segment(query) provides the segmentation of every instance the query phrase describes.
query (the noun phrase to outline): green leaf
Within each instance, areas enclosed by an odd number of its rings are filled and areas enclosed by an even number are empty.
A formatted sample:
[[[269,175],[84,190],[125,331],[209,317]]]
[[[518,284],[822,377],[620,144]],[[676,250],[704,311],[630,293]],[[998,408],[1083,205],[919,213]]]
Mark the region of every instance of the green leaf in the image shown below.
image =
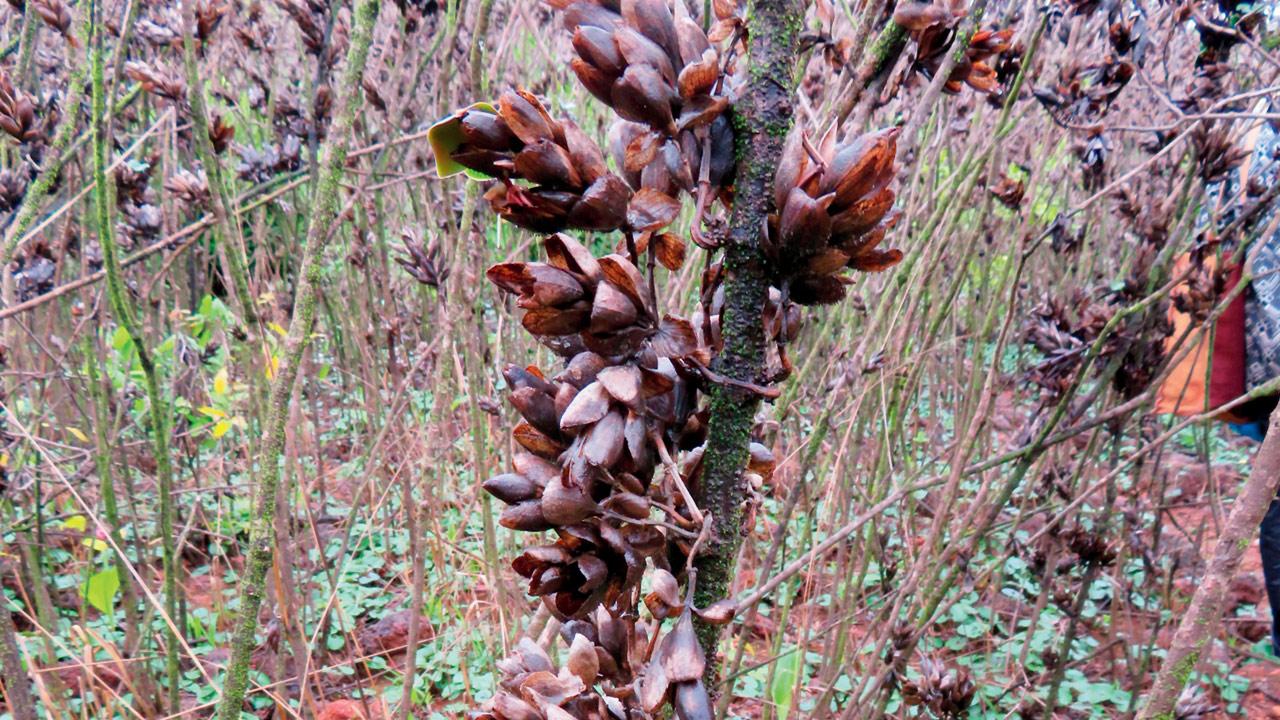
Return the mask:
[[[103,614],[111,614],[114,610],[114,602],[120,586],[118,567],[112,566],[90,576],[81,586],[81,596]]]
[[[470,169],[453,160],[452,152],[465,142],[461,127],[460,113],[455,113],[435,123],[428,131],[428,141],[436,161],[437,173],[440,179],[464,172],[474,180],[487,180],[489,176]],[[468,110],[473,109],[496,114],[496,109],[491,103],[481,102],[469,106]]]
[[[64,528],[70,530],[74,530],[84,532],[87,527],[87,518],[83,515],[76,515],[69,518],[62,523]]]
[[[117,351],[122,351],[126,346],[131,345],[131,339],[127,331],[121,326],[116,328],[112,336],[111,343],[112,347]]]
[[[797,679],[801,669],[802,658],[795,648],[791,648],[778,658],[777,663],[769,690],[769,698],[774,703],[778,720],[786,720],[792,701],[793,694]]]

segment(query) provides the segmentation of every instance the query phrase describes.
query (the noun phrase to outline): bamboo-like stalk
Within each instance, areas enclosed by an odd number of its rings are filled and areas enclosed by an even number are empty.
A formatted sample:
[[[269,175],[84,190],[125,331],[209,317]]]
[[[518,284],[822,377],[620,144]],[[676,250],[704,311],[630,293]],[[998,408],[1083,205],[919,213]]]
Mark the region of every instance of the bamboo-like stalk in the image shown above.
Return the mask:
[[[194,0],[182,0],[183,34],[183,62],[187,84],[187,98],[191,108],[192,135],[197,153],[205,173],[210,193],[214,218],[214,240],[223,268],[231,283],[248,331],[253,334],[257,333],[258,316],[250,285],[245,245],[239,223],[233,224],[231,189],[209,135],[209,118],[206,106],[204,84],[197,62],[196,15]]]
[[[159,371],[151,354],[131,295],[125,286],[112,221],[112,186],[107,180],[109,130],[107,123],[104,58],[100,24],[97,17],[99,10],[96,0],[90,0],[86,17],[86,33],[89,37],[91,73],[92,77],[93,173],[97,190],[94,196],[95,219],[106,273],[107,292],[113,312],[130,337],[144,376],[149,408],[150,432],[157,471],[165,610],[171,621],[177,617],[178,601],[178,567],[175,557],[172,459],[170,455],[171,407],[160,386]],[[172,625],[166,624],[166,654],[168,705],[171,711],[177,712],[180,674],[178,644]]]
[[[240,585],[241,604],[217,713],[219,720],[238,720],[248,683],[249,658],[256,644],[259,611],[264,594],[265,580],[273,555],[275,508],[285,441],[285,432],[297,373],[315,319],[318,287],[322,278],[321,256],[337,229],[339,183],[350,144],[355,115],[362,101],[361,81],[380,4],[377,0],[362,0],[355,6],[346,66],[336,87],[338,95],[334,123],[321,147],[319,179],[312,202],[295,297],[295,310],[286,334],[278,368],[272,380],[268,399],[267,418],[261,450],[248,557]]]
[[[94,464],[98,475],[103,512],[112,540],[112,547],[118,550],[118,560],[122,568],[129,561],[124,552],[125,543],[121,531],[121,523],[114,474],[111,467],[111,445],[107,434],[110,425],[107,395],[99,369],[101,355],[97,350],[96,335],[88,334],[82,343],[84,360],[87,371],[87,382],[93,413]],[[143,625],[137,606],[138,595],[132,576],[126,572],[121,572],[125,618],[126,652],[136,652],[143,639],[141,632]],[[149,676],[143,675],[137,681],[146,697],[137,699],[141,703],[149,703],[155,700],[151,695],[154,689]]]
[[[19,36],[15,40],[18,44],[18,59],[16,65],[17,76],[19,85],[30,88],[29,77],[34,53],[34,49],[38,39],[39,30],[42,23],[33,7],[27,5],[23,11]]]
[[[79,116],[72,106],[67,106],[63,111],[57,125],[52,142],[46,152],[49,159],[43,166],[28,189],[7,230],[3,247],[0,251],[0,267],[7,267],[14,257],[18,243],[38,214],[43,200],[53,188],[67,159],[65,152],[72,142]],[[87,79],[85,64],[78,53],[68,46],[67,59],[70,70],[66,98],[77,98],[82,97]],[[9,297],[11,281],[7,272],[5,274],[6,304],[10,304]],[[84,26],[83,22],[76,25]]]

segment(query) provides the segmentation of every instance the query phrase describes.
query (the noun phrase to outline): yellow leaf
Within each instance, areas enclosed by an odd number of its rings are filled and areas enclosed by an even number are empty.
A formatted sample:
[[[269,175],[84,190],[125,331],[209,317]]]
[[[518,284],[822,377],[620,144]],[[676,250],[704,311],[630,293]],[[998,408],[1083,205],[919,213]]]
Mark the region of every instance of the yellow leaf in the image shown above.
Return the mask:
[[[86,538],[82,540],[82,545],[90,547],[95,551],[101,551],[107,549],[108,547],[107,543],[97,538]]]
[[[213,438],[218,439],[222,437],[233,428],[233,424],[231,421],[223,419],[217,422],[212,431]]]
[[[264,374],[268,380],[273,379],[279,367],[279,359],[278,355],[272,354],[268,365],[264,370]]]
[[[287,335],[287,331],[281,326],[277,323],[273,322],[268,322],[268,327],[282,337],[284,337]]]
[[[76,515],[66,519],[62,524],[65,529],[80,531],[85,531],[87,527],[87,518],[82,515]]]
[[[199,412],[211,418],[217,419],[226,417],[226,413],[220,409],[208,406],[202,406],[198,408]]]
[[[217,395],[226,395],[229,385],[228,380],[228,372],[225,366],[216,373],[214,380],[214,393]]]
[[[80,441],[88,443],[89,439],[82,431],[75,427],[67,426],[66,428],[67,432]]]

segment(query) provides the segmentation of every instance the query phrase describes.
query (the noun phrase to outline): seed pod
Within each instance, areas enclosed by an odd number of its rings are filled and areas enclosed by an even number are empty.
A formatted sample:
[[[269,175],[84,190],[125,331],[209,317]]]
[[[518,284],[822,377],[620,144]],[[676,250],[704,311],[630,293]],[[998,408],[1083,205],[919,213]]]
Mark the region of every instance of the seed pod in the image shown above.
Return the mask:
[[[463,137],[468,145],[491,151],[508,151],[517,141],[515,136],[497,114],[474,108],[464,112],[460,118],[460,126]]]
[[[525,144],[532,144],[541,140],[553,141],[556,134],[550,120],[539,103],[523,93],[508,91],[502,94],[499,100],[498,114],[516,137]]]
[[[554,526],[570,525],[584,519],[597,511],[598,507],[583,488],[576,485],[567,484],[562,476],[549,484],[543,491],[541,499],[541,506],[543,517]]]
[[[645,596],[644,601],[651,614],[658,619],[664,619],[678,613],[683,605],[676,579],[671,573],[663,569],[659,568],[652,574],[653,590]]]
[[[833,304],[843,299],[846,293],[846,288],[844,284],[838,277],[831,275],[801,275],[791,285],[791,298],[797,303],[803,305],[822,305]]]
[[[632,197],[627,210],[628,224],[632,230],[639,232],[647,232],[660,229],[670,224],[679,213],[681,203],[666,194],[650,188],[643,188]]]
[[[821,199],[814,199],[797,186],[790,192],[780,218],[779,238],[787,250],[807,253],[826,245],[831,236],[832,220],[827,210],[835,196],[829,194]]]
[[[560,420],[560,427],[565,430],[573,429],[598,422],[605,416],[609,409],[609,396],[603,386],[598,382],[592,382],[580,391],[566,409]]]
[[[623,0],[621,4],[622,15],[627,24],[637,30],[663,49],[667,54],[671,61],[678,64],[680,60],[679,46],[674,18],[666,0]]]
[[[538,486],[539,490],[544,487],[553,479],[559,476],[559,467],[553,463],[534,454],[522,452],[516,452],[512,462],[516,473],[526,478],[531,482]]]
[[[552,524],[546,520],[542,513],[540,502],[535,500],[531,500],[511,506],[504,510],[499,519],[501,525],[509,529],[530,532],[541,532],[552,528]]]
[[[574,30],[572,44],[580,59],[591,67],[612,79],[621,75],[625,68],[625,62],[614,40],[613,33],[603,28],[589,25],[583,25]]]
[[[595,380],[600,370],[607,366],[608,361],[599,355],[591,352],[581,352],[572,357],[562,372],[556,375],[555,379],[578,388],[584,388]]]
[[[638,317],[636,305],[625,294],[610,283],[601,283],[596,292],[591,314],[590,329],[591,333],[609,333],[632,325]]]
[[[589,686],[594,683],[599,672],[600,664],[597,657],[595,645],[585,635],[578,635],[573,639],[565,666],[567,670],[580,678],[585,685]]]
[[[884,218],[896,199],[896,195],[891,188],[885,187],[874,195],[860,199],[834,217],[832,225],[832,234],[841,236],[859,235],[870,230]]]
[[[603,368],[598,375],[598,381],[613,399],[633,409],[639,409],[641,401],[641,390],[642,378],[639,368],[631,364]]]
[[[615,493],[606,500],[604,505],[605,509],[630,518],[643,520],[648,518],[650,514],[650,503],[647,498],[633,493]]]
[[[534,482],[522,475],[511,473],[507,473],[496,476],[485,481],[482,486],[484,490],[508,505],[512,505],[536,498],[540,489]]]
[[[557,435],[560,430],[555,409],[553,397],[530,387],[525,387],[512,392],[509,398],[512,404],[526,421],[541,432],[548,435]]]
[[[566,449],[563,445],[537,430],[526,422],[520,422],[512,431],[513,437],[519,444],[532,453],[548,460],[555,460]]]
[[[896,152],[899,129],[894,127],[863,135],[837,152],[830,167],[823,174],[819,189],[821,194],[836,193],[834,205],[837,210],[848,206],[871,191],[875,185],[883,180],[885,172],[892,168]]]
[[[677,98],[676,90],[652,66],[632,64],[614,85],[611,94],[612,106],[621,117],[664,131],[674,130],[674,121],[671,105]]]
[[[692,682],[700,679],[705,669],[705,656],[695,633],[692,622],[691,611],[686,607],[676,624],[672,629],[660,642],[656,657],[661,659],[664,675],[670,683]]]
[[[612,254],[599,259],[599,261],[605,280],[623,293],[640,309],[653,316],[653,300],[650,295],[644,277],[630,260],[620,255]]]
[[[534,706],[512,695],[505,693],[498,693],[494,699],[494,708],[503,720],[543,720],[541,715]]]
[[[577,189],[583,185],[582,179],[578,174],[569,153],[563,148],[551,141],[543,139],[529,144],[515,156],[514,168],[519,175],[533,182],[551,187]]]
[[[626,221],[626,208],[631,196],[630,188],[616,175],[610,173],[601,176],[587,188],[569,214],[568,219],[569,226],[581,229],[605,231],[622,227]]]
[[[624,430],[625,420],[621,411],[615,409],[609,412],[587,432],[582,448],[583,456],[591,463],[599,467],[611,467],[620,459],[624,446],[625,439]]]
[[[665,49],[632,27],[624,27],[614,32],[614,40],[628,68],[645,67],[654,70],[664,83],[670,86],[674,86],[677,76],[675,69]],[[623,76],[627,75],[625,70]]]
[[[526,330],[536,335],[558,336],[576,334],[588,328],[590,317],[590,306],[585,303],[580,303],[566,308],[537,308],[529,311],[522,317],[522,324]]]
[[[602,277],[597,260],[586,247],[572,237],[558,233],[544,238],[544,244],[549,264],[573,273],[590,285],[597,283]]]
[[[694,681],[678,683],[675,688],[674,706],[678,720],[709,720],[713,717],[709,697],[701,678]]]
[[[711,604],[705,609],[694,609],[694,613],[704,622],[713,625],[723,625],[732,622],[738,610],[736,602],[732,599],[727,598]]]

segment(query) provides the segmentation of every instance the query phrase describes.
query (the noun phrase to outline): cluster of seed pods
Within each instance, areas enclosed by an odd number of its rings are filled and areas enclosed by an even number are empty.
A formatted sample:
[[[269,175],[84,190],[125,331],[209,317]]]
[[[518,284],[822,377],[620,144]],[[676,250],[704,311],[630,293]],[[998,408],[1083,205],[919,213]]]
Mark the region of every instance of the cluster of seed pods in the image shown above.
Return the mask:
[[[37,123],[36,106],[32,98],[13,85],[8,76],[0,70],[0,130],[20,143],[29,143],[42,137],[42,129]]]
[[[935,0],[931,3],[919,2],[903,2],[898,5],[893,16],[895,22],[907,30],[916,44],[915,69],[928,77],[936,75],[956,38],[955,28],[967,13],[966,0]],[[993,93],[999,89],[999,80],[990,60],[1010,50],[1013,29],[1007,28],[1002,30],[982,29],[973,34],[963,55],[951,71],[943,87],[944,93],[957,94],[965,84],[980,93]]]
[[[665,0],[552,0],[551,4],[563,11],[563,24],[572,34],[575,53],[571,66],[583,85],[622,119],[611,130],[613,154],[633,188],[647,187],[673,196],[680,190],[692,192],[697,185],[718,189],[730,184],[733,167],[733,135],[725,113],[732,101],[735,85],[733,73],[698,23],[691,18],[682,0],[671,5]]]
[[[500,691],[471,716],[483,720],[643,720],[660,717],[700,720],[713,716],[703,677],[707,662],[692,623],[728,623],[737,611],[730,599],[699,609],[691,602],[697,574],[693,563],[713,524],[696,505],[709,419],[703,396],[714,384],[731,384],[770,397],[770,383],[790,369],[783,348],[801,328],[801,305],[835,302],[846,292],[842,270],[884,270],[903,256],[878,246],[894,223],[895,130],[881,131],[838,143],[835,129],[814,142],[800,129],[787,144],[776,178],[773,210],[761,231],[771,285],[760,319],[781,360],[782,372],[746,381],[717,375],[714,362],[724,345],[721,328],[727,270],[715,257],[704,269],[698,306],[690,320],[667,313],[659,306],[657,265],[678,271],[685,261],[686,242],[668,228],[680,213],[682,192],[698,198],[693,240],[713,250],[696,232],[701,211],[713,196],[732,203],[733,132],[725,114],[734,99],[732,52],[715,47],[679,0],[551,0],[573,37],[573,70],[590,92],[620,116],[610,131],[612,168],[594,142],[569,120],[553,118],[539,98],[523,90],[504,92],[495,104],[477,103],[444,119],[429,134],[441,176],[462,172],[491,183],[485,196],[494,212],[516,225],[544,233],[541,259],[493,265],[486,276],[520,310],[522,327],[563,361],[558,369],[511,365],[504,372],[510,402],[522,418],[511,432],[518,447],[511,471],[486,479],[482,488],[505,504],[499,524],[514,531],[545,534],[514,559],[513,568],[560,626],[569,653],[559,665],[527,638],[501,664]],[[753,442],[744,474],[752,487],[760,487],[772,474],[775,459],[765,446]],[[624,239],[598,254],[565,230],[620,231]],[[716,0],[720,40],[740,41],[740,19],[729,2]]]
[[[896,174],[897,128],[867,133],[838,143],[836,127],[829,129],[815,147],[802,127],[797,124],[787,142],[775,177],[774,196],[777,212],[770,217],[764,244],[776,287],[780,288],[785,300],[804,305],[835,303],[844,297],[848,278],[840,273],[846,268],[867,272],[882,271],[901,261],[901,250],[879,248],[888,231],[895,225],[900,214],[892,211],[896,195],[890,185]]]
[[[560,635],[569,649],[559,667],[539,645],[526,637],[520,641],[512,654],[499,662],[501,688],[486,708],[472,714],[472,720],[636,720],[654,717],[669,702],[680,720],[710,720],[713,711],[702,678],[707,661],[695,634],[688,603],[679,599],[674,577],[660,570],[656,589],[645,598],[655,617],[670,609],[671,594],[678,609],[676,625],[655,644],[649,641],[653,625],[613,616],[600,607],[587,618],[569,620],[560,627]]]
[[[440,174],[444,176],[467,170],[500,180],[485,193],[492,210],[511,223],[539,232],[555,232],[567,228],[606,231],[623,228],[632,190],[619,176],[610,171],[598,146],[571,121],[553,119],[536,97],[522,90],[504,92],[496,106],[480,102],[437,124],[429,132]],[[520,185],[517,180],[527,181],[531,186]]]
[[[510,661],[504,690],[480,716],[507,720],[524,717],[606,717],[605,710],[623,712],[616,717],[647,717],[666,701],[676,703],[684,717],[698,717],[709,704],[700,678],[706,662],[692,630],[692,604],[680,597],[672,566],[681,568],[692,552],[701,518],[687,490],[698,479],[698,453],[692,453],[682,469],[672,457],[700,445],[705,436],[705,415],[697,410],[697,391],[709,353],[690,321],[668,315],[659,317],[652,290],[635,264],[624,255],[594,256],[583,244],[565,234],[544,239],[545,262],[502,263],[491,268],[487,277],[523,309],[522,325],[566,360],[563,370],[550,376],[533,366],[506,368],[511,403],[523,417],[512,433],[520,448],[511,471],[486,480],[484,489],[508,505],[499,519],[503,527],[530,532],[555,531],[556,542],[529,547],[512,566],[556,618],[600,649],[602,670],[595,695],[574,672],[524,677],[531,669],[529,658]],[[645,599],[653,619],[637,623],[641,584],[650,562],[655,568],[654,590]],[[571,691],[551,695],[529,687],[552,682]],[[657,642],[663,618],[680,617],[675,627]],[[771,460],[762,446],[756,446],[757,471]],[[620,631],[625,643],[604,643]],[[585,643],[570,635],[569,643]]]

